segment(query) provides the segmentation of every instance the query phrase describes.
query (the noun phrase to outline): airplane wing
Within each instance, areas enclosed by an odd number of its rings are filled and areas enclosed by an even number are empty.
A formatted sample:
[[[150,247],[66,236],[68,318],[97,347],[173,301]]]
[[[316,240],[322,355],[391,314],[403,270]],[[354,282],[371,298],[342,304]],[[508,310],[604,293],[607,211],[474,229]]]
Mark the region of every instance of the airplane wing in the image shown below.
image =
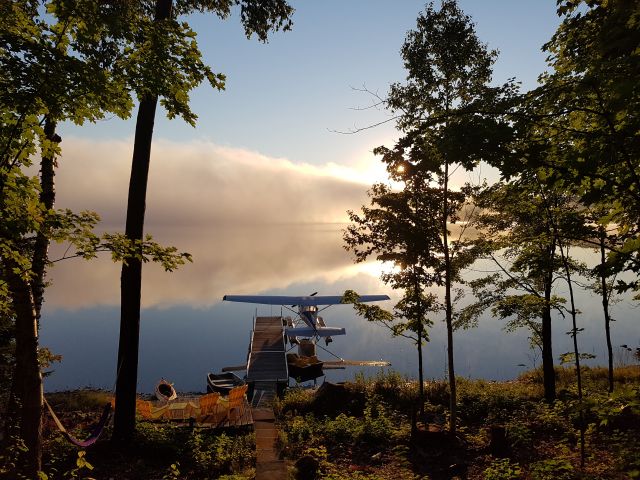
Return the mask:
[[[272,305],[285,305],[308,306],[327,305],[342,304],[342,295],[332,296],[272,296],[250,295],[225,295],[222,299],[226,301]],[[359,302],[368,302],[389,300],[389,296],[385,295],[363,295],[359,297]]]

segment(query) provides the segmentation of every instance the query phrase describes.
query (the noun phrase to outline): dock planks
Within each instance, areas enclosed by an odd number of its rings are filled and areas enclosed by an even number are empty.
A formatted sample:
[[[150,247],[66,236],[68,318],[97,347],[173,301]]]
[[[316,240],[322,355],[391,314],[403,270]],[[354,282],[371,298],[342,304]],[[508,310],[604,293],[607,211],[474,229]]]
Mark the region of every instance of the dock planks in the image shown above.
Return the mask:
[[[256,470],[256,480],[283,480],[287,478],[287,472],[286,463],[280,459],[276,442],[278,435],[272,403],[276,396],[280,385],[288,383],[288,373],[284,337],[284,330],[282,318],[278,317],[257,317],[255,323],[247,368],[247,382],[254,382],[254,392],[252,410],[256,440],[256,451],[257,455]]]
[[[282,317],[257,317],[254,328],[247,372],[247,380],[258,382],[287,382],[288,378],[284,339],[284,331],[282,321]]]

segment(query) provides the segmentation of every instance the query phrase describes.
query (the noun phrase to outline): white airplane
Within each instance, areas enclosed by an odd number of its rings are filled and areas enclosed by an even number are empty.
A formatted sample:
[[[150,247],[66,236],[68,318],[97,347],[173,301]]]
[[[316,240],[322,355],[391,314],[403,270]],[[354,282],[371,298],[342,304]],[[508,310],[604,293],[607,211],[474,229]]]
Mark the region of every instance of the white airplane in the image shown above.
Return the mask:
[[[318,313],[330,306],[344,303],[342,296],[318,296],[314,294],[307,296],[272,296],[250,295],[224,295],[223,300],[228,301],[282,306],[290,310],[289,305],[298,307],[298,312],[294,311],[306,326],[299,326],[300,322],[285,328],[285,334],[290,338],[304,337],[309,338],[315,338],[324,337],[328,344],[333,336],[347,334],[343,327],[327,327]],[[369,302],[389,300],[389,295],[360,295],[359,302]],[[318,306],[326,306],[320,310]]]

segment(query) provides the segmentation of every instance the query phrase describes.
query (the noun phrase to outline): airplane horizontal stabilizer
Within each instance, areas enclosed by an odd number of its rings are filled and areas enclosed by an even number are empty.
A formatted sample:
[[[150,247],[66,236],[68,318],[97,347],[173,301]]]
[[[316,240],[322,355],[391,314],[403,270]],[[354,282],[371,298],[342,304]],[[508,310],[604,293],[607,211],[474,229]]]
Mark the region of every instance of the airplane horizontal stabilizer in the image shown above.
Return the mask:
[[[286,335],[290,337],[311,337],[315,336],[326,337],[338,335],[345,335],[346,333],[345,328],[339,327],[320,327],[317,329],[310,327],[297,327],[293,328],[286,328],[285,331]]]

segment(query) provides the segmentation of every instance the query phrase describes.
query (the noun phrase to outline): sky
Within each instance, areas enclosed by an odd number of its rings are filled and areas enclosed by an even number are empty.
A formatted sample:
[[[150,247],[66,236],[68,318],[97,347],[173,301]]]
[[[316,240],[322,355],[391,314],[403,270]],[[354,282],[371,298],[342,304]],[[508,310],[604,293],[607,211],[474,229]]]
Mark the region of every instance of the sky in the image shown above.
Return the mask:
[[[224,294],[339,294],[350,288],[364,294],[385,293],[398,297],[378,280],[381,267],[373,262],[355,265],[341,243],[348,210],[358,210],[366,201],[366,190],[373,182],[386,180],[382,164],[371,152],[377,145],[391,146],[397,135],[391,122],[356,134],[339,134],[387,120],[388,112],[369,108],[373,99],[363,88],[384,96],[391,83],[405,80],[399,49],[425,3],[412,0],[294,0],[293,31],[274,33],[266,45],[245,38],[237,17],[224,21],[203,14],[186,18],[198,32],[198,41],[206,62],[216,71],[227,75],[227,89],[221,93],[203,85],[192,93],[191,106],[199,118],[195,129],[178,119],[169,121],[160,108],[156,117],[147,200],[145,229],[158,241],[192,253],[195,261],[168,275],[155,265],[144,266],[140,390],[149,391],[158,377],[174,378],[182,389],[201,389],[206,371],[243,361],[255,306],[228,305],[220,300]],[[119,266],[104,257],[90,263],[79,260],[61,262],[51,271],[42,324],[42,343],[65,358],[45,384],[48,390],[88,385],[109,386],[113,382],[119,315]],[[102,216],[101,231],[123,230],[136,112],[130,120],[111,118],[86,126],[61,125],[62,149],[56,180],[57,207],[94,210]],[[540,49],[558,27],[554,0],[460,0],[462,9],[473,17],[479,39],[500,52],[494,71],[495,84],[515,76],[525,90],[535,87],[538,75],[545,70],[545,55]],[[460,375],[512,379],[524,365],[534,366],[536,359],[528,348],[527,332],[510,339],[497,319],[484,318],[481,329],[456,334],[460,344],[457,355]],[[358,359],[390,359],[402,373],[415,372],[415,360],[412,346],[361,320],[346,306],[328,316],[331,326],[346,326],[350,339],[335,339],[335,352]],[[603,341],[597,299],[583,295],[586,348],[602,357]],[[441,376],[445,370],[445,336],[443,324],[437,321],[425,354],[428,376]],[[617,313],[614,344],[638,341],[631,308],[621,304]],[[557,354],[569,350],[566,321],[557,319]],[[52,246],[52,259],[64,253],[66,245]]]
[[[220,93],[203,84],[192,93],[191,104],[199,119],[195,129],[179,119],[168,121],[161,108],[156,118],[154,139],[192,145],[211,144],[264,158],[259,161],[285,160],[299,167],[311,165],[342,179],[367,183],[385,178],[381,163],[371,152],[378,145],[391,145],[397,136],[392,122],[357,134],[341,134],[386,120],[390,115],[383,110],[361,108],[371,106],[372,96],[357,90],[365,88],[384,96],[392,82],[404,81],[405,74],[399,52],[407,31],[415,27],[416,17],[426,6],[422,0],[308,0],[290,2],[295,7],[293,31],[273,33],[266,44],[245,37],[237,16],[224,21],[210,15],[196,15],[186,18],[197,32],[204,59],[214,70],[227,75],[226,90]],[[540,47],[553,33],[558,23],[553,0],[465,0],[460,2],[461,8],[473,18],[479,39],[501,53],[494,67],[494,83],[501,83],[514,76],[521,82],[524,89],[535,87],[537,76],[545,70],[545,56]],[[129,121],[113,118],[80,127],[67,124],[61,127],[65,148],[76,139],[126,140],[131,143],[135,125],[135,112]],[[152,170],[161,160],[162,152],[155,150]]]

